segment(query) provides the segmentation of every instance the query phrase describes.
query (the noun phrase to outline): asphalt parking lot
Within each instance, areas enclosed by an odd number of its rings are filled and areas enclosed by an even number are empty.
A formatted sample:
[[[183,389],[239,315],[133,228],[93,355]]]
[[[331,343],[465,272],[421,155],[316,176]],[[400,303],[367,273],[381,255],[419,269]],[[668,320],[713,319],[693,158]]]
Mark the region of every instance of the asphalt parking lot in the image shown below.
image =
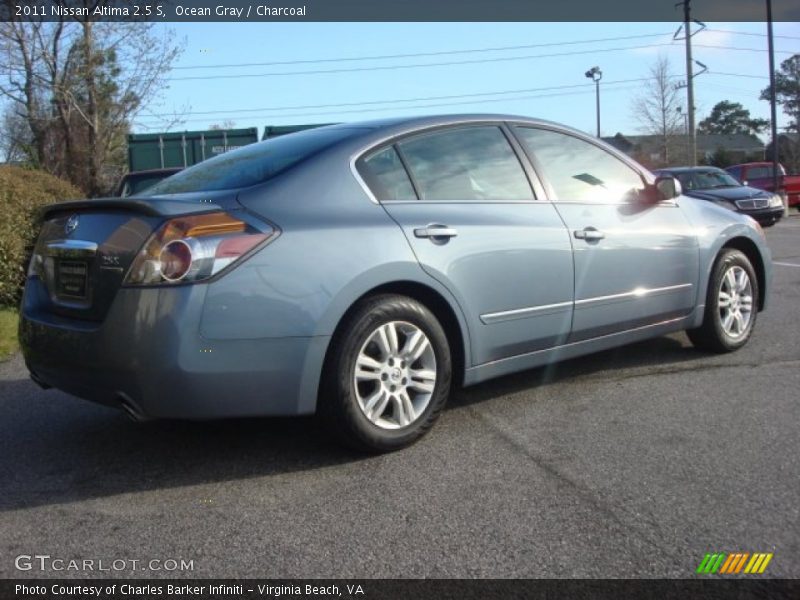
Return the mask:
[[[694,351],[682,333],[493,381],[458,393],[430,436],[410,449],[387,456],[363,457],[343,450],[320,438],[310,419],[282,419],[200,423],[163,422],[135,425],[116,412],[32,384],[19,355],[0,365],[0,577],[92,576],[87,572],[16,571],[16,556],[37,554],[70,560],[193,560],[193,572],[120,571],[119,576],[256,577],[690,577],[706,552],[772,552],[767,576],[800,578],[800,221],[796,215],[767,231],[775,265],[771,306],[759,316],[753,340],[741,351],[720,357]]]

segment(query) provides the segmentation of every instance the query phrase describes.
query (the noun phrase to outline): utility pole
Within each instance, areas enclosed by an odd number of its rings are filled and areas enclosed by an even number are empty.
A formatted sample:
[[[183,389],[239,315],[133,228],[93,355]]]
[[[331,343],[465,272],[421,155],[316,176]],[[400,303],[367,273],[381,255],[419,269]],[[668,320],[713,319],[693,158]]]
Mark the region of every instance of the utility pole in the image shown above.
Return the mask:
[[[684,127],[684,134],[687,141],[687,146],[686,150],[688,159],[691,163],[691,149],[689,141],[688,128],[688,114],[684,113],[681,106],[677,106],[676,109],[677,113],[683,117]]]
[[[772,12],[771,0],[766,0],[768,35],[770,94],[771,128],[772,146],[772,169],[773,189],[774,193],[778,194],[779,180],[779,152],[780,146],[777,131],[777,118],[776,101],[775,78],[774,51]],[[784,199],[784,215],[788,217],[788,199]]]
[[[697,153],[695,121],[695,107],[694,102],[692,49],[691,44],[691,29],[690,0],[685,0],[682,2],[684,11],[684,28],[686,51],[686,71],[687,93],[687,103],[689,138],[689,145],[691,154],[690,159],[689,166],[695,166]]]

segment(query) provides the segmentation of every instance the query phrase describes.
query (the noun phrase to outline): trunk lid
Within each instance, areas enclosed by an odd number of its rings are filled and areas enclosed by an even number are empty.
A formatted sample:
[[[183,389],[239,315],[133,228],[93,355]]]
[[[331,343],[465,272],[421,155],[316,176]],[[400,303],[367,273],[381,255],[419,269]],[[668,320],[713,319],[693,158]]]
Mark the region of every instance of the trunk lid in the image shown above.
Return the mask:
[[[33,254],[26,286],[26,309],[87,321],[103,321],[134,259],[150,236],[165,220],[182,215],[238,208],[235,192],[218,192],[198,194],[183,194],[170,197],[142,198],[112,198],[59,203],[46,207],[41,214],[41,228]]]

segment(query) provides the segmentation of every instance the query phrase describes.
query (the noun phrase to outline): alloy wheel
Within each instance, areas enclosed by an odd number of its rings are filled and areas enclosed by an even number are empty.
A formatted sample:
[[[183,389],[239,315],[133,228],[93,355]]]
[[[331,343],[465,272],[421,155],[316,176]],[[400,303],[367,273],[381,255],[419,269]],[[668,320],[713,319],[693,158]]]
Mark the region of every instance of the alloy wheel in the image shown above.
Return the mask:
[[[392,321],[381,325],[368,336],[357,357],[354,373],[354,387],[360,409],[370,422],[383,429],[396,429],[408,426],[417,420],[430,403],[436,384],[436,357],[432,345],[425,332],[414,324],[401,321]]]
[[[718,306],[721,326],[726,334],[732,338],[738,338],[746,334],[752,319],[753,297],[753,288],[750,278],[745,270],[741,266],[733,265],[726,271],[721,280],[718,296]]]

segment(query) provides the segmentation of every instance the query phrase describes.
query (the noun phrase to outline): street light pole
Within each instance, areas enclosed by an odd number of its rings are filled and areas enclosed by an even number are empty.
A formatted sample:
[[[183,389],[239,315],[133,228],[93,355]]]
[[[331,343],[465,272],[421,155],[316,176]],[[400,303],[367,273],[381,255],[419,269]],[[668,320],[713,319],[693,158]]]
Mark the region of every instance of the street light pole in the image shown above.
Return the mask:
[[[601,138],[600,115],[600,97],[599,84],[602,77],[602,72],[598,66],[594,66],[584,74],[586,77],[592,79],[596,85],[596,119],[597,137]]]

